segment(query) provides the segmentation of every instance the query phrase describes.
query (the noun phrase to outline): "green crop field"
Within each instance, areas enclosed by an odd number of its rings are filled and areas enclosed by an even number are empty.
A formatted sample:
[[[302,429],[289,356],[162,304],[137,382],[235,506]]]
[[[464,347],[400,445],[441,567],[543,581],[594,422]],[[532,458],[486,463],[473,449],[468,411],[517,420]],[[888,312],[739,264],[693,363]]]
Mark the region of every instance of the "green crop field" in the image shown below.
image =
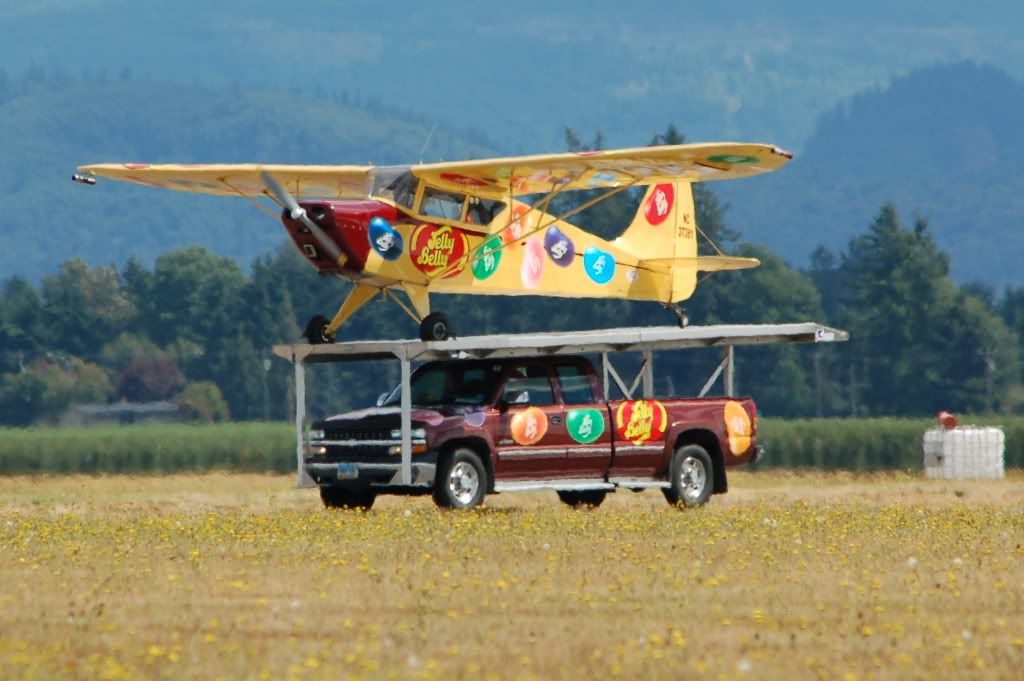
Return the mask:
[[[1015,471],[1005,482],[932,481],[904,473],[734,473],[731,492],[692,512],[670,508],[656,492],[613,494],[601,509],[575,511],[559,505],[553,493],[492,496],[485,508],[464,513],[437,511],[427,499],[383,498],[371,512],[325,511],[313,490],[296,490],[290,475],[8,476],[0,480],[0,678],[397,679],[1016,678],[1024,649],[1024,478]]]

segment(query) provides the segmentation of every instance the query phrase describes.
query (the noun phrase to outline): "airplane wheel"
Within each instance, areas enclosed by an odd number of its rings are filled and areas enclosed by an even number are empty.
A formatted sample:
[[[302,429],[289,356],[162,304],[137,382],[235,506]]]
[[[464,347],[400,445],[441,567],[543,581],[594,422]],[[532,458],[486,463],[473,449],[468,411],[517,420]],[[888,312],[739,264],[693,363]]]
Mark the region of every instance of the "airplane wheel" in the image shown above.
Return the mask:
[[[426,316],[421,323],[419,335],[421,340],[426,341],[438,341],[445,340],[453,336],[454,334],[447,316],[439,311]]]
[[[323,315],[316,315],[308,323],[304,333],[305,337],[310,344],[323,344],[333,342],[333,338],[327,334],[327,329],[330,321]]]

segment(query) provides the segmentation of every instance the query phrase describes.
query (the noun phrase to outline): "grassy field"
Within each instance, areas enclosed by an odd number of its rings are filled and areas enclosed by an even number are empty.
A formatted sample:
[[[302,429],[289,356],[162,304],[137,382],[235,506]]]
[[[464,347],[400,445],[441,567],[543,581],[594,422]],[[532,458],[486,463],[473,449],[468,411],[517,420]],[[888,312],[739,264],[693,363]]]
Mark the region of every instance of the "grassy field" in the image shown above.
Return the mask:
[[[570,511],[550,494],[494,496],[483,510],[465,513],[440,513],[425,499],[382,499],[370,513],[324,511],[314,490],[293,490],[291,476],[240,475],[141,477],[0,477],[0,678],[387,678],[410,679],[951,678],[1019,678],[1024,642],[1024,476],[997,482],[930,481],[904,474],[797,474],[733,473],[731,492],[703,509],[683,512],[668,507],[657,492],[615,494],[597,511]]]

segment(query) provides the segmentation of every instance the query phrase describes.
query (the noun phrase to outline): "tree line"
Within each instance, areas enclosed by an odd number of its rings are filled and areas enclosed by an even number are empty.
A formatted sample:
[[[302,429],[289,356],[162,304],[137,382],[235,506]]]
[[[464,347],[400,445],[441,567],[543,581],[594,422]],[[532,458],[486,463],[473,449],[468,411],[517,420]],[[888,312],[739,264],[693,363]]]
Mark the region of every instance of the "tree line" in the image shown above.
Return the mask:
[[[949,256],[939,249],[924,220],[916,219],[908,226],[891,203],[879,207],[877,217],[838,254],[819,247],[805,268],[794,268],[778,255],[747,241],[727,221],[727,208],[707,185],[696,185],[697,223],[724,252],[761,258],[761,268],[706,277],[685,307],[692,324],[818,321],[850,330],[851,342],[832,346],[739,348],[737,387],[756,398],[763,413],[781,417],[816,416],[925,415],[943,409],[965,412],[1015,413],[1024,410],[1024,378],[1019,361],[1024,330],[1024,288],[1010,288],[998,294],[983,284],[958,285],[949,278]],[[196,247],[166,252],[149,268],[134,260],[121,267],[68,260],[37,285],[16,276],[5,281],[0,292],[0,424],[17,425],[52,422],[72,403],[175,401],[186,416],[200,421],[288,419],[293,402],[290,365],[270,354],[272,344],[298,340],[307,319],[317,313],[332,313],[350,285],[316,275],[288,242],[243,270],[233,260]],[[435,296],[433,307],[447,311],[462,334],[671,324],[675,317],[656,303],[614,300]],[[364,405],[397,380],[397,366],[382,362],[367,366],[321,366],[310,374],[310,405],[317,414]],[[658,353],[656,388],[662,394],[694,394],[720,359],[716,350]],[[411,338],[416,327],[396,305],[370,304],[342,328],[345,338]],[[640,199],[627,192],[574,218],[581,224],[607,237],[622,229]],[[680,144],[684,137],[672,126],[652,139],[651,144]],[[601,147],[600,133],[589,145],[567,129],[569,149]]]

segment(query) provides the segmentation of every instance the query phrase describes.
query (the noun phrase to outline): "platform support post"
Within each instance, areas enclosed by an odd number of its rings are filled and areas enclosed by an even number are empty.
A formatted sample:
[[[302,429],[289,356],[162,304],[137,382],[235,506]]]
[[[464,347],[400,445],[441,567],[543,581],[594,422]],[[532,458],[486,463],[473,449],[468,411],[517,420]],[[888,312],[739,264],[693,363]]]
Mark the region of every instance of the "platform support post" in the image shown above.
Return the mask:
[[[725,351],[725,365],[723,381],[724,381],[724,395],[732,398],[735,394],[734,373],[734,346],[728,344]]]
[[[653,397],[654,390],[653,387],[653,352],[649,350],[642,351],[642,370],[643,374],[642,385],[642,394],[645,399],[649,399]]]
[[[304,488],[315,487],[316,484],[304,469],[305,439],[306,394],[305,379],[305,370],[304,361],[294,357],[295,403],[297,477],[296,484],[297,488]]]
[[[410,485],[412,481],[411,470],[411,390],[410,386],[411,370],[411,361],[403,355],[400,359],[401,367],[401,400],[400,404],[401,410],[401,483],[405,485]]]
[[[605,400],[610,400],[609,391],[609,361],[607,352],[602,352],[600,356],[601,357],[602,383]]]

